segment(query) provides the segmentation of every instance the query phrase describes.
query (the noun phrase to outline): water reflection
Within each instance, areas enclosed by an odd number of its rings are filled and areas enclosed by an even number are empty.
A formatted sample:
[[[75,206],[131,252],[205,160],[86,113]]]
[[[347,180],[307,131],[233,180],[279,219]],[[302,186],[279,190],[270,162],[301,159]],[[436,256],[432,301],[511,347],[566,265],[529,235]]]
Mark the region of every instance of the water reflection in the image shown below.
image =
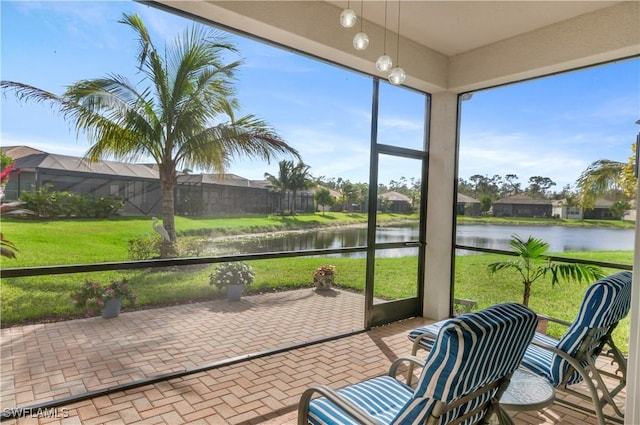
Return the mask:
[[[457,228],[456,243],[462,245],[502,250],[510,250],[509,241],[512,235],[516,234],[525,239],[530,235],[541,239],[550,244],[550,252],[603,250],[603,251],[624,250],[633,250],[634,242],[634,229],[596,228],[579,228],[559,226],[509,226],[487,225],[459,225]],[[218,239],[212,242],[209,254],[218,255],[248,253],[257,253],[367,246],[367,227],[347,227],[309,231],[279,232],[270,234],[241,236],[230,238]],[[418,241],[418,224],[405,224],[401,226],[377,227],[376,232],[376,242],[380,243]],[[407,248],[400,250],[383,250],[384,256],[390,257],[397,256],[417,255],[417,248]],[[458,250],[457,255],[469,255],[475,252],[464,250]],[[343,255],[353,257],[365,257],[364,252]]]
[[[457,244],[462,245],[475,246],[494,249],[509,250],[509,241],[512,235],[517,235],[525,239],[530,236],[541,239],[550,244],[549,252],[584,251],[600,250],[604,251],[625,250],[634,250],[634,229],[598,228],[590,228],[555,226],[509,226],[487,225],[460,225],[457,229],[456,240]]]

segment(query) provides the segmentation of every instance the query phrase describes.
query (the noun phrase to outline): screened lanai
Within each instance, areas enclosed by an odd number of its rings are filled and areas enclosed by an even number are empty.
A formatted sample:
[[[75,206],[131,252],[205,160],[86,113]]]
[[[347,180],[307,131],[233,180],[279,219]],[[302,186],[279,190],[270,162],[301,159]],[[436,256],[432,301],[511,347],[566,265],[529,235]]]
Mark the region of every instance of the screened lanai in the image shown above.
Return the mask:
[[[395,354],[406,353],[406,332],[414,325],[451,316],[453,307],[458,163],[462,104],[476,91],[640,55],[639,3],[614,1],[528,2],[364,1],[150,1],[141,3],[279,46],[359,75],[366,85],[364,100],[371,111],[371,123],[362,134],[371,135],[371,149],[364,157],[347,158],[371,170],[369,206],[353,204],[349,206],[371,213],[364,238],[346,241],[337,248],[303,253],[322,262],[334,255],[368,255],[367,262],[360,261],[355,278],[365,289],[352,295],[348,290],[314,298],[306,291],[268,295],[234,307],[220,302],[175,307],[167,318],[157,315],[162,309],[134,311],[120,325],[133,329],[133,318],[140,318],[140,333],[121,334],[122,352],[99,362],[129,370],[130,376],[123,373],[116,383],[108,373],[105,381],[86,376],[62,380],[45,389],[45,397],[85,396],[85,391],[102,391],[115,383],[132,392],[119,399],[118,390],[80,406],[89,417],[129,414],[128,402],[160,422],[179,423],[160,407],[154,405],[164,397],[182,417],[199,421],[215,402],[224,410],[236,410],[229,423],[251,424],[282,409],[282,398],[293,406],[298,398],[281,392],[278,386],[292,362],[304,369],[306,360],[318,368],[318,359],[298,359],[299,350],[319,350],[318,358],[333,360],[364,341],[365,350],[379,354],[385,362]],[[377,186],[380,170],[397,159],[408,173],[423,182],[415,198],[419,215],[419,232],[401,243],[382,243],[375,219]],[[390,274],[383,261],[368,260],[392,250],[411,253],[409,265],[412,293],[383,300],[374,296],[377,276]],[[148,264],[181,278],[188,272],[232,258],[205,257],[150,261],[144,264],[96,264],[52,270],[69,281],[77,271],[91,273],[130,267],[132,273]],[[295,334],[290,341],[282,332],[268,338],[255,338],[250,345],[221,334],[223,344],[214,338],[219,330],[236,330],[234,323],[226,324],[233,314],[248,314],[252,323],[271,328],[264,315],[267,308]],[[390,142],[377,134],[379,117],[384,117],[387,100],[400,100],[421,125],[418,138]],[[392,54],[408,74],[401,87],[392,86],[374,64],[386,37],[392,41],[399,30],[400,38]],[[337,17],[349,4],[364,15],[364,25],[372,43],[367,50],[357,51],[352,47],[352,33],[341,28]],[[639,289],[636,283],[629,344],[630,376],[639,376]],[[257,373],[275,380],[269,398],[267,406],[255,406],[241,383],[254,390]],[[303,255],[295,246],[288,252],[264,256],[246,254],[239,257],[258,267],[276,257],[283,270]],[[630,379],[627,390],[626,423],[640,423],[637,379]],[[29,405],[40,400],[21,388],[15,396],[16,406]],[[2,274],[9,278],[26,279],[47,273],[30,269]],[[80,326],[90,336],[97,318],[69,321],[68,327]],[[203,196],[201,180],[195,175],[185,196]],[[350,377],[332,376],[335,381],[354,380],[373,371],[352,369]],[[268,355],[283,353],[284,365],[262,360]],[[397,26],[392,24],[394,16],[385,17],[386,6],[391,11],[402,10]],[[193,386],[213,393],[199,399],[187,388]],[[79,356],[96,357],[99,348],[73,351]],[[28,327],[29,343],[40,340],[37,329]],[[269,203],[255,196],[249,196],[257,209]],[[18,353],[23,337],[16,328],[14,337]],[[312,301],[312,306],[296,310],[296,301]],[[307,317],[324,325],[305,329]],[[90,371],[82,360],[62,358]],[[214,380],[196,373],[210,368]],[[34,379],[25,379],[27,385],[47,386]],[[142,384],[156,382],[158,387],[147,391]],[[327,346],[313,344],[323,337],[330,341]],[[220,418],[211,413],[204,419],[214,423]],[[310,272],[293,277],[304,282]],[[125,348],[133,351],[132,361],[124,354]],[[375,327],[392,321],[394,328]],[[212,356],[219,349],[226,358]],[[214,344],[215,350],[197,344]],[[82,334],[76,329],[66,330],[75,335]],[[200,406],[194,415],[189,406]],[[373,328],[373,333],[365,334],[360,331]],[[152,277],[143,283],[152,285]],[[223,386],[228,393],[217,392]]]
[[[428,271],[418,293],[430,295],[421,299],[423,316],[437,319],[446,317],[450,310],[454,235],[454,217],[457,150],[461,96],[477,90],[637,56],[640,52],[640,3],[633,1],[510,2],[432,1],[401,1],[402,10],[397,26],[391,26],[391,32],[399,31],[399,60],[407,75],[404,85],[430,94],[428,129],[425,145],[428,149],[428,195],[424,204],[426,215],[424,224],[426,231],[424,266]],[[387,1],[364,1],[362,15],[372,45],[360,52],[352,47],[352,36],[343,31],[338,20],[341,11],[349,5],[347,1],[223,1],[183,2],[161,1],[153,4],[265,40],[364,73],[387,78],[373,66],[383,47]],[[629,358],[631,376],[638,376],[640,365],[640,301],[640,289],[636,283],[632,307]],[[626,423],[640,423],[638,379],[631,379],[628,385],[628,400],[637,400],[627,404]],[[640,265],[640,253],[636,249],[634,266]]]

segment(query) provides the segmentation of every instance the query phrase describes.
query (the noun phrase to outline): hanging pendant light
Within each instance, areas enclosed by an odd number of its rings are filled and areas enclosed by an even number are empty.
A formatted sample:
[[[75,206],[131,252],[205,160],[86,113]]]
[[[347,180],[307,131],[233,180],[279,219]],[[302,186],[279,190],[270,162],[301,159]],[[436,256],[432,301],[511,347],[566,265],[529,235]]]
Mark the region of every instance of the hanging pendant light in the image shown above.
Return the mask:
[[[350,1],[348,1],[347,9],[343,10],[340,16],[340,24],[345,28],[351,28],[356,24],[357,20],[357,16],[355,11],[350,8]]]
[[[404,82],[406,78],[406,74],[403,68],[399,67],[399,55],[400,33],[400,10],[401,12],[400,4],[400,0],[398,0],[398,7],[397,30],[396,67],[392,69],[388,77],[389,83],[396,85],[400,85]]]
[[[353,45],[356,50],[364,50],[368,47],[369,43],[369,38],[367,34],[363,32],[363,6],[364,0],[361,0],[360,21],[360,31],[354,37],[353,41]]]
[[[354,37],[353,41],[353,45],[356,50],[364,50],[368,47],[369,43],[369,38],[367,34],[363,32],[358,32]]]
[[[389,82],[390,82],[395,85],[401,85],[406,79],[406,74],[403,68],[398,66],[394,68],[393,68],[390,73],[388,77]]]
[[[387,0],[385,0],[384,26],[384,42],[383,53],[376,61],[376,68],[381,72],[386,72],[390,70],[393,65],[392,58],[386,54],[387,25]]]

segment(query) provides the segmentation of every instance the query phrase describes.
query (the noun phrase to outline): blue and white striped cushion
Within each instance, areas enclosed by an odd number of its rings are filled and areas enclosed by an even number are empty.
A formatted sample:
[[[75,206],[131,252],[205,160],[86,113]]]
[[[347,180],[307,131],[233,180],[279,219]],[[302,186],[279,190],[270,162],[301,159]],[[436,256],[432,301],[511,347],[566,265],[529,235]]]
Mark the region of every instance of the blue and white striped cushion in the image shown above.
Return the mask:
[[[632,276],[631,272],[623,271],[604,278],[594,283],[587,289],[577,316],[574,321],[560,340],[555,340],[537,333],[534,339],[556,347],[570,355],[574,356],[590,328],[608,327],[618,322],[628,314],[630,307]],[[548,351],[532,345],[528,348],[522,363],[523,367],[548,379],[553,385],[558,386],[564,379],[569,367],[568,362]],[[582,376],[575,370],[568,379],[567,384],[574,384],[582,381]],[[601,332],[601,336],[606,333],[606,329]],[[584,361],[583,366],[588,362]]]
[[[417,337],[425,333],[429,333],[435,335],[437,335],[444,324],[446,323],[451,319],[448,319],[437,322],[416,328],[410,331],[408,335],[409,340],[415,341]],[[428,351],[433,347],[434,339],[428,338],[422,338],[419,343],[420,347]]]
[[[430,410],[424,408],[434,399],[448,404],[473,391],[517,369],[526,349],[534,334],[537,321],[535,313],[520,304],[510,303],[493,306],[479,312],[465,314],[449,320],[444,323],[426,360],[416,391],[414,399],[404,407],[395,419],[393,424],[418,424],[424,421]],[[441,422],[444,423],[469,411],[482,402],[496,395],[494,390],[446,414]],[[471,424],[478,420],[485,412],[481,412],[469,419],[463,424]]]
[[[532,311],[519,304],[502,304],[474,313],[470,313],[450,320],[442,327],[428,356],[415,391],[391,377],[378,377],[337,391],[340,394],[361,407],[382,424],[403,425],[422,424],[431,412],[437,400],[449,403],[475,390],[516,369],[534,333],[537,317]],[[314,424],[349,425],[357,423],[337,408],[333,403],[323,397],[311,401],[309,411],[310,421]],[[439,423],[445,423],[493,397],[496,392],[490,392],[446,414]],[[466,420],[463,425],[476,423],[486,412],[482,411]]]
[[[382,376],[338,390],[339,394],[366,410],[371,416],[382,423],[390,424],[400,410],[414,395],[414,390],[391,376]],[[311,423],[317,425],[323,424],[330,425],[349,425],[358,423],[327,399],[323,397],[311,401],[309,411],[309,418]]]

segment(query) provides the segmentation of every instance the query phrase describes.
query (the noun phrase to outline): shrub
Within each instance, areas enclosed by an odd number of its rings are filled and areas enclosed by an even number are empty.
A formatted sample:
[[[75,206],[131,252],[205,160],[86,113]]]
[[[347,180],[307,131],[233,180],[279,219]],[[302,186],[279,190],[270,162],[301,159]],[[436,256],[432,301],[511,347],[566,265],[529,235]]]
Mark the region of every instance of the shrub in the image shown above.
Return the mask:
[[[218,265],[213,273],[210,274],[210,285],[214,285],[219,289],[225,289],[228,285],[239,284],[246,286],[250,285],[253,281],[255,277],[252,267],[243,262],[231,262]]]
[[[137,296],[129,287],[127,279],[120,280],[112,280],[107,286],[102,286],[99,282],[95,281],[86,280],[83,286],[78,290],[71,293],[72,301],[76,307],[81,308],[85,310],[85,317],[93,316],[99,313],[108,299],[115,298],[122,298],[128,301],[133,306],[135,303]]]
[[[127,241],[128,245],[128,255],[131,260],[144,260],[156,258],[160,258],[162,239],[159,235],[142,235]]]
[[[65,217],[90,218],[106,218],[112,215],[123,205],[123,201],[111,196],[104,197],[100,197],[89,194],[82,195],[66,191],[63,192],[51,191],[51,184],[46,184],[34,192],[23,192],[20,198],[25,204],[25,208],[34,212],[36,216],[47,218]]]

